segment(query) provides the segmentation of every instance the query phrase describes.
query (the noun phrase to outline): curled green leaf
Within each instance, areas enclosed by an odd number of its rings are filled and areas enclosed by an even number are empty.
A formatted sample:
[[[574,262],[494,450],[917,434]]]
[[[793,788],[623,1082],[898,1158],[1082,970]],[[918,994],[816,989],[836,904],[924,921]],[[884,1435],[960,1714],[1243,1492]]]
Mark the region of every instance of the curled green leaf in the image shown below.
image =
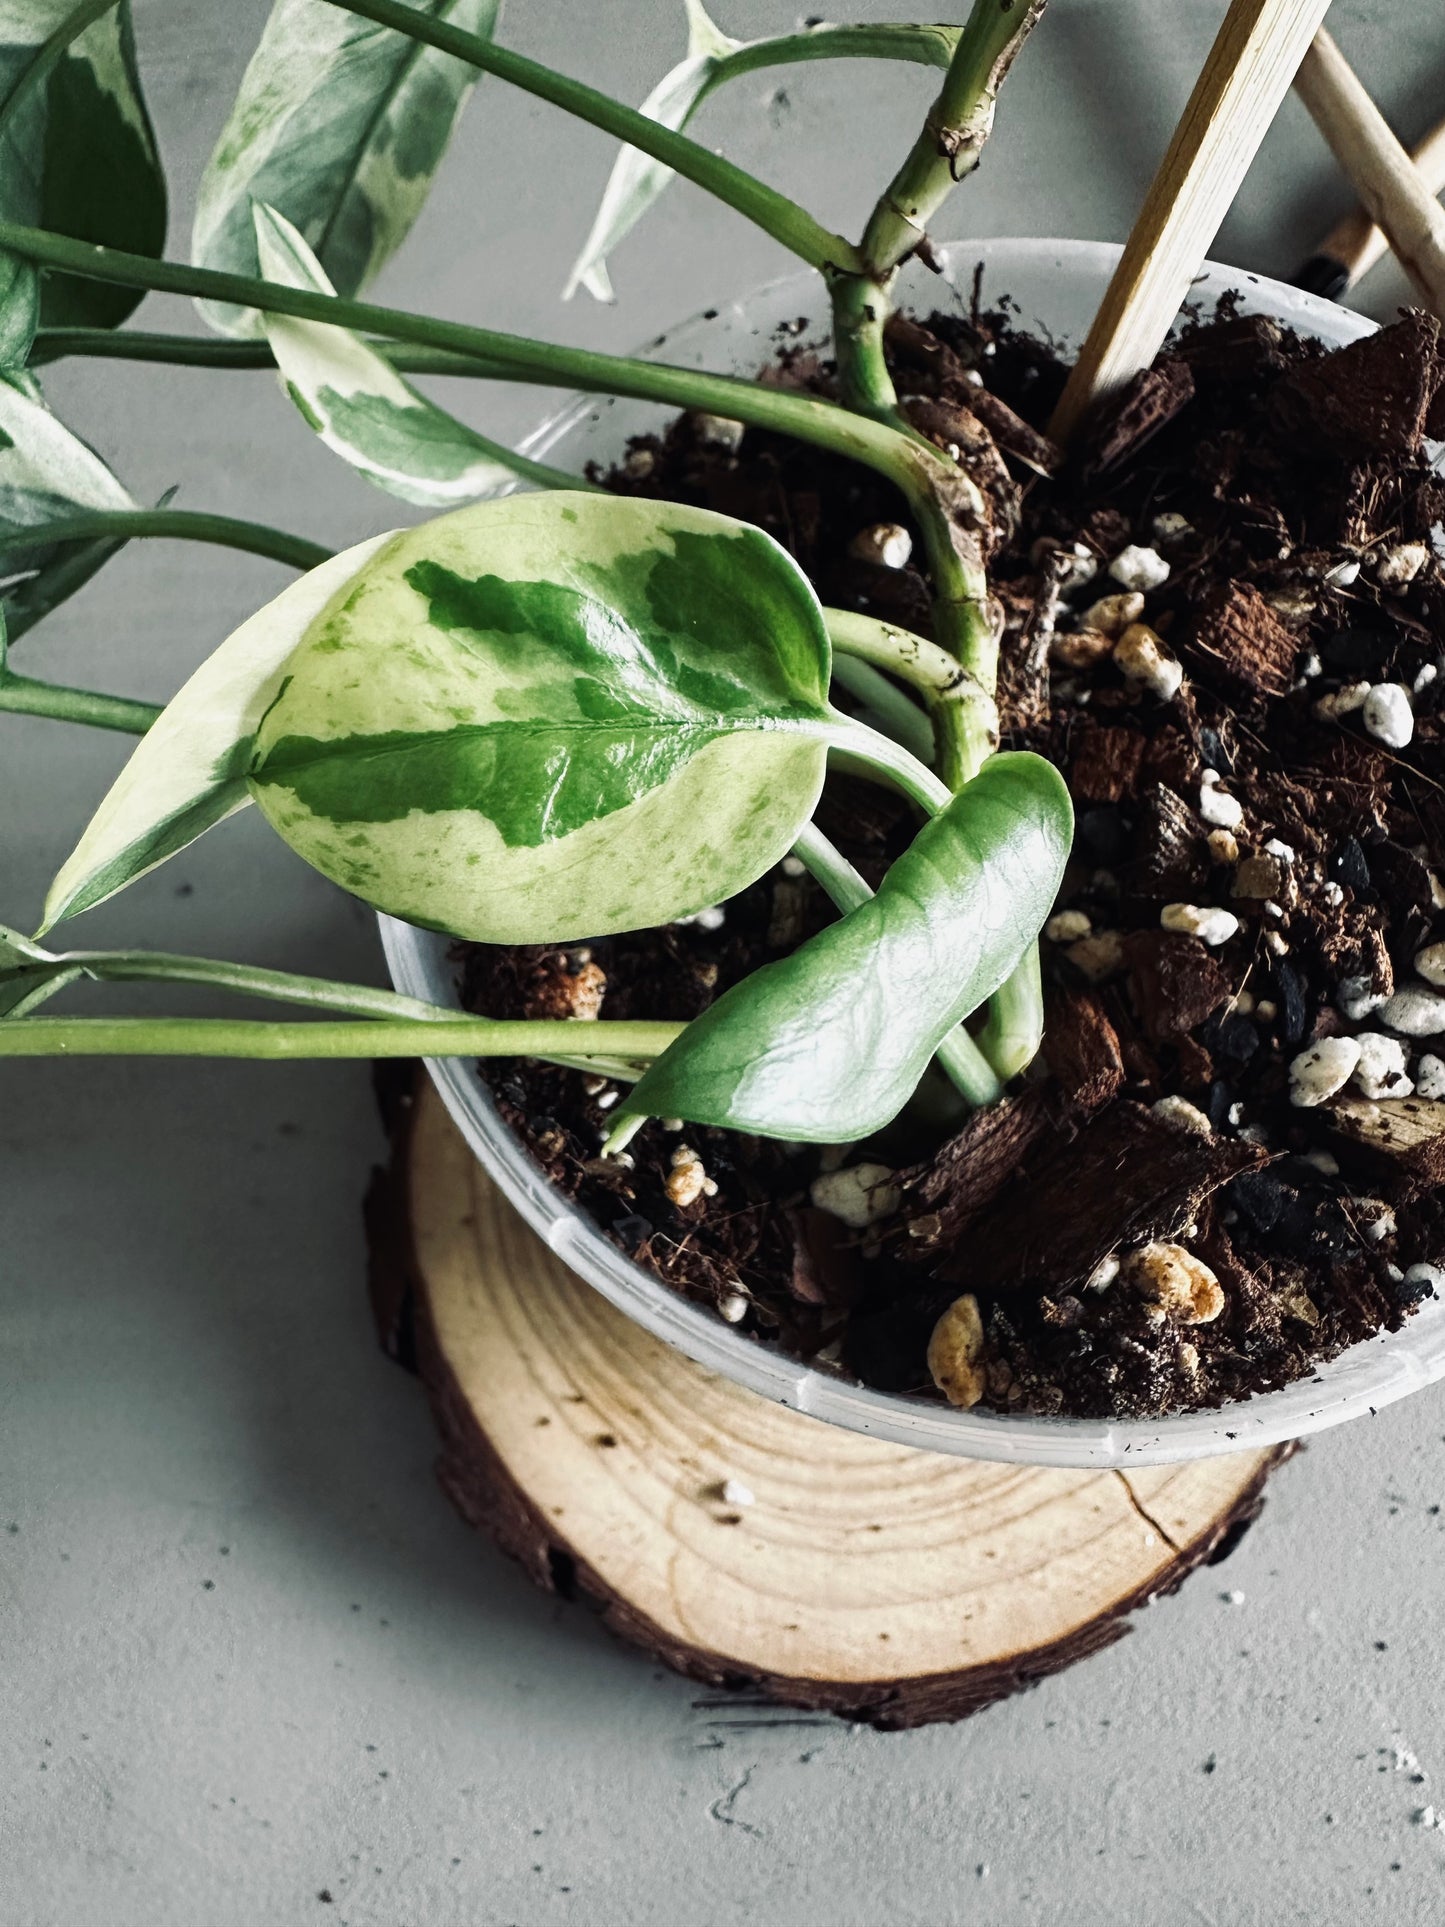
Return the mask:
[[[258,733],[250,787],[274,827],[309,862],[380,909],[475,940],[554,941],[667,922],[737,892],[785,854],[820,794],[828,745],[845,725],[828,706],[829,644],[817,600],[797,566],[769,536],[726,517],[678,505],[558,491],[479,504],[394,537],[314,621],[285,667],[285,684]]]
[[[446,508],[503,491],[525,477],[552,486],[582,486],[557,472],[517,455],[475,431],[419,394],[358,334],[337,326],[273,314],[263,317],[266,336],[293,402],[320,439],[369,481],[395,497],[426,507]],[[335,292],[318,259],[294,226],[273,208],[257,204],[254,215],[260,271],[267,280],[324,294]]]
[[[42,931],[110,897],[250,801],[246,777],[258,724],[279,690],[283,665],[314,617],[388,538],[381,535],[335,556],[296,581],[242,625],[198,668],[143,738],[53,882],[46,903]]]
[[[258,265],[250,204],[255,200],[277,208],[304,236],[334,287],[349,296],[365,286],[400,244],[419,212],[476,74],[465,62],[319,0],[277,0],[202,180],[193,231],[193,260],[200,266],[252,275]],[[417,12],[490,37],[499,11],[499,0],[418,0]],[[220,333],[258,335],[260,316],[234,304],[202,301],[201,312]]]
[[[1029,753],[998,755],[931,820],[888,871],[877,894],[780,961],[765,966],[723,994],[646,1073],[618,1110],[617,1141],[643,1116],[669,1116],[796,1141],[837,1142],[864,1138],[896,1117],[941,1041],[1010,976],[1041,928],[1057,893],[1073,832],[1067,788],[1054,766]]]
[[[748,41],[733,40],[716,26],[698,0],[685,0],[688,29],[687,55],[654,88],[639,110],[669,130],[682,131],[706,97],[726,80],[765,68],[837,57],[868,57],[900,59],[946,69],[957,38],[957,28],[886,23],[868,27],[838,26],[816,20],[795,32]],[[601,302],[615,299],[607,266],[608,256],[667,188],[674,170],[629,145],[623,149],[613,168],[592,226],[563,293],[569,300],[580,285]]]

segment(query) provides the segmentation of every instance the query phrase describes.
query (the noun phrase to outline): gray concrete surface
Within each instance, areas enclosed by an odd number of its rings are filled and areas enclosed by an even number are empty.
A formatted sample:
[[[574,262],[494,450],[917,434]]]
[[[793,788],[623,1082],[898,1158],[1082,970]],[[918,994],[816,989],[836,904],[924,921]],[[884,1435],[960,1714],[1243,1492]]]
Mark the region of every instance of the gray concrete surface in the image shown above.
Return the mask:
[[[363,1305],[359,1193],[380,1144],[361,1068],[7,1065],[0,1089],[0,1914],[11,1927],[325,1927],[779,1923],[1071,1922],[1071,1927],[1326,1927],[1441,1918],[1445,1835],[1417,1815],[1445,1794],[1445,1683],[1439,1662],[1445,1395],[1433,1393],[1317,1443],[1279,1478],[1264,1521],[1226,1567],[1200,1575],[1109,1654],[961,1727],[892,1738],[719,1704],[607,1640],[582,1612],[551,1607],[456,1521],[431,1480],[432,1441],[417,1390],[376,1354]],[[617,347],[785,266],[767,241],[680,188],[616,259],[617,309],[556,302],[609,157],[606,141],[486,82],[415,236],[380,292],[405,304]],[[946,232],[1122,235],[1221,9],[1198,1],[1058,0],[1015,74],[987,168],[949,210]],[[337,543],[390,524],[394,510],[307,439],[265,377],[91,366],[56,370],[51,397],[144,497],[179,481],[184,505],[257,515]],[[89,941],[142,941],[376,980],[381,964],[370,922],[243,818],[87,922]],[[264,562],[139,544],[22,649],[39,672],[160,697],[280,580]],[[928,83],[919,73],[836,67],[747,82],[708,111],[707,136],[849,226],[909,135]],[[176,185],[172,251],[183,250],[195,181],[263,18],[263,0],[137,0],[144,68]],[[0,730],[0,917],[23,924],[125,750],[121,741],[8,718]],[[1287,105],[1216,252],[1264,271],[1289,265],[1347,199],[1301,109]],[[513,4],[512,43],[637,99],[681,41],[675,0],[621,0],[593,7]],[[1336,32],[1407,137],[1422,132],[1445,93],[1445,18],[1437,9],[1337,0]],[[789,23],[783,0],[718,0],[725,24],[749,34]],[[516,390],[488,401],[488,422],[511,433],[538,411]],[[188,326],[176,305],[153,300],[143,319]]]

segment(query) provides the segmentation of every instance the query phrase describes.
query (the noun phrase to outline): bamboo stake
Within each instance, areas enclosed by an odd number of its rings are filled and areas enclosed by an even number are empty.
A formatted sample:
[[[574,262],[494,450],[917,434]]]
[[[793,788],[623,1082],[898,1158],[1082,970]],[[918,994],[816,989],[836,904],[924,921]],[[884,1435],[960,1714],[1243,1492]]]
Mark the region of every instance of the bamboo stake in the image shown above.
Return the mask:
[[[1301,65],[1295,82],[1299,95],[1415,288],[1434,312],[1445,317],[1445,211],[1330,36],[1321,30]]]
[[[1335,300],[1361,279],[1390,249],[1386,236],[1363,207],[1355,207],[1332,228],[1315,251],[1291,277],[1294,285]],[[1411,159],[1427,193],[1437,199],[1445,189],[1445,121],[1440,122],[1411,152]]]
[[[1131,234],[1048,432],[1055,441],[1066,441],[1098,399],[1116,390],[1153,360],[1326,11],[1329,0],[1233,0]]]

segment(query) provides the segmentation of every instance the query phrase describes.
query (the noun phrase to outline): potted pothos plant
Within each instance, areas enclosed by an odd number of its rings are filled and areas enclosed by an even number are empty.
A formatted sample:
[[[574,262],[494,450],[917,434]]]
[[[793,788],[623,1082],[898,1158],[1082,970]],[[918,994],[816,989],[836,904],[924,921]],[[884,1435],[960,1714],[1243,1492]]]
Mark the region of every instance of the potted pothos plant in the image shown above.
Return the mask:
[[[1192,694],[1170,628],[1185,612],[1144,600],[1197,573],[1207,532],[1139,486],[1129,429],[1048,493],[1061,459],[1028,407],[1050,393],[1050,358],[973,316],[967,342],[893,316],[900,267],[934,255],[928,224],[983,151],[1000,86],[1044,0],[978,0],[961,26],[810,26],[772,40],[734,42],[688,0],[689,54],[637,111],[498,44],[496,0],[278,0],[201,186],[189,266],[161,257],[165,197],[123,0],[42,0],[0,55],[0,415],[8,648],[130,538],[168,535],[244,546],[297,567],[298,579],[217,646],[165,708],[38,681],[0,656],[0,707],[140,734],[139,746],[54,880],[36,936],[0,936],[0,1054],[116,1052],[271,1057],[449,1057],[555,1067],[603,1140],[572,1164],[627,1206],[645,1132],[678,1224],[695,1224],[718,1187],[693,1141],[866,1147],[907,1111],[930,1064],[955,1092],[948,1147],[901,1177],[876,1158],[770,1164],[780,1214],[807,1191],[879,1268],[875,1307],[914,1334],[901,1385],[932,1384],[956,1403],[1108,1411],[1144,1395],[1131,1380],[1064,1373],[1057,1344],[1098,1357],[1090,1287],[1116,1337],[1171,1349],[1151,1383],[1155,1409],[1251,1382],[1201,1376],[1202,1336],[1238,1285],[1205,1203],[1258,1174],[1274,1146],[1192,1031],[1271,1000],[1223,981],[1215,955],[1251,938],[1238,903],[1244,705]],[[477,74],[515,85],[625,142],[573,281],[605,298],[610,251],[678,172],[817,270],[834,322],[827,357],[750,380],[554,345],[366,302],[364,287],[405,236]],[[555,959],[570,988],[537,1006],[469,1013],[381,990],[177,955],[56,949],[54,932],[251,803],[303,859],[378,910],[513,960]],[[368,480],[431,517],[330,556],[296,535],[169,507],[144,508],[44,404],[43,368],[79,354],[276,368],[304,426]],[[827,57],[909,60],[943,75],[921,131],[854,242],[684,132],[693,108],[736,74]],[[1093,1186],[1169,1166],[1146,1202],[1033,1265],[1032,1318],[1056,1349],[1031,1380],[1008,1297],[977,1291],[955,1249],[904,1294],[899,1270],[997,1199],[1006,1174],[1068,1190],[1049,1157],[1086,1142]],[[499,377],[659,403],[684,413],[672,438],[612,475],[568,473],[499,445],[412,385],[427,374]],[[786,542],[717,503],[679,448],[736,472],[748,440],[865,481],[887,512],[836,533],[868,578],[846,607],[830,606]],[[639,932],[706,932],[722,906],[805,873],[833,905],[731,957],[689,1009],[608,1010],[592,950]],[[1097,909],[1060,908],[1078,801],[1117,812],[1117,835],[1162,835],[1147,773],[1187,810],[1174,866],[1130,886],[1149,929],[1100,932]],[[42,1006],[81,979],[204,983],[299,1006],[305,1020],[55,1016]],[[1235,658],[1275,651],[1249,700],[1284,701],[1317,608],[1261,618],[1251,602]],[[1065,780],[1061,707],[1083,720],[1096,677],[1124,775]],[[1040,934],[1049,920],[1065,1002],[1064,1056],[1085,1037],[1102,1059],[1070,1087],[1046,1041]],[[192,295],[215,338],[165,337],[122,326],[145,289]],[[887,796],[882,841],[866,851],[819,821],[863,779]],[[1434,1223],[1416,1188],[1379,1263],[1432,1271]],[[1320,1348],[1403,1316],[1410,1290],[1360,1306],[1359,1283]],[[725,1317],[787,1327],[735,1252]],[[1116,897],[1098,821],[1069,901]],[[859,1288],[832,1299],[813,1271],[812,1302],[829,1312],[793,1342],[825,1350]],[[1315,1013],[1309,1048],[1343,1058],[1366,1050]],[[1140,1049],[1101,988],[1128,971]],[[1178,364],[1201,391],[1229,358],[1216,344]],[[1308,1041],[1297,1025],[1271,1046],[1285,1077]],[[652,1224],[630,1209],[626,1247],[655,1258]],[[1018,1154],[987,1174],[976,1161],[1000,1129]],[[1283,382],[1315,366],[1255,342]],[[1276,855],[1265,901],[1284,914],[1291,883]],[[903,621],[882,585],[905,574],[916,594]],[[1269,1353],[1256,1382],[1309,1368],[1298,1344],[1290,1366]],[[1353,967],[1368,948],[1363,927],[1329,954]],[[1420,917],[1388,936],[1430,952]],[[518,1119],[549,1106],[514,1088]],[[1368,691],[1399,682],[1380,655]],[[758,1169],[738,1178],[756,1208]]]

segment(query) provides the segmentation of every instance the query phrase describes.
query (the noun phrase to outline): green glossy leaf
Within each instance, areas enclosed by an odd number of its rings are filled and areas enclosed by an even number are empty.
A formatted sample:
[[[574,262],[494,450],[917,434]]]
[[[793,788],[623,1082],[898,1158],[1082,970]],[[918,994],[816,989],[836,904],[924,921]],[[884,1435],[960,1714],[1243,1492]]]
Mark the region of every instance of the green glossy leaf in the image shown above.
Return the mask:
[[[152,129],[141,92],[128,0],[120,0],[73,41],[40,85],[24,90],[0,123],[0,201],[7,218],[151,257],[160,257],[166,234],[166,189]],[[115,326],[140,302],[143,293],[53,272],[42,279],[37,307],[34,269],[7,256],[0,260],[0,361],[12,356],[36,326]],[[75,0],[0,0],[0,101],[8,99],[52,34],[75,14]]]
[[[259,46],[246,71],[239,95],[201,182],[193,233],[193,261],[208,268],[254,274],[258,266],[250,203],[258,200],[276,208],[301,232],[337,291],[352,296],[368,283],[404,238],[420,210],[476,73],[466,63],[319,0],[276,0]],[[490,37],[501,0],[419,0],[417,11]],[[262,329],[256,312],[227,304],[199,302],[204,318],[224,334],[255,335]]]
[[[668,72],[643,102],[640,111],[667,128],[681,132],[707,96],[728,79],[766,68],[847,55],[902,59],[946,69],[958,36],[955,28],[884,23],[869,28],[839,27],[818,20],[796,32],[744,42],[728,37],[710,19],[699,0],[685,0],[689,43],[685,59]],[[580,285],[600,301],[615,299],[607,265],[608,256],[673,180],[673,170],[632,147],[624,147],[612,170],[591,229],[565,288],[564,298],[570,298]]]
[[[238,628],[194,673],[143,738],[54,881],[47,898],[42,932],[111,896],[249,802],[246,775],[259,722],[279,690],[283,665],[314,618],[389,538],[381,535],[343,552],[300,578]]]
[[[1049,914],[1063,871],[1072,835],[1072,812],[1064,782],[1053,766],[1030,753],[995,756],[923,829],[886,875],[876,895],[781,960],[765,966],[724,994],[661,1056],[624,1101],[617,1117],[670,1116],[792,1140],[836,1143],[864,1138],[896,1117],[943,1038],[1009,978]]]
[[[790,557],[761,531],[701,509],[561,491],[482,503],[395,537],[315,621],[286,667],[285,687],[258,732],[252,791],[280,834],[321,871],[387,912],[482,941],[555,941],[671,921],[740,890],[785,853],[821,791],[828,740],[846,726],[828,707],[829,643],[816,597]]]
[[[291,399],[322,441],[377,487],[410,503],[446,509],[514,486],[517,464],[504,461],[505,451],[420,395],[356,333],[339,327],[272,315],[264,317],[265,332]],[[315,256],[292,224],[271,208],[259,205],[254,209],[260,270],[268,280],[328,294],[335,292]]]

